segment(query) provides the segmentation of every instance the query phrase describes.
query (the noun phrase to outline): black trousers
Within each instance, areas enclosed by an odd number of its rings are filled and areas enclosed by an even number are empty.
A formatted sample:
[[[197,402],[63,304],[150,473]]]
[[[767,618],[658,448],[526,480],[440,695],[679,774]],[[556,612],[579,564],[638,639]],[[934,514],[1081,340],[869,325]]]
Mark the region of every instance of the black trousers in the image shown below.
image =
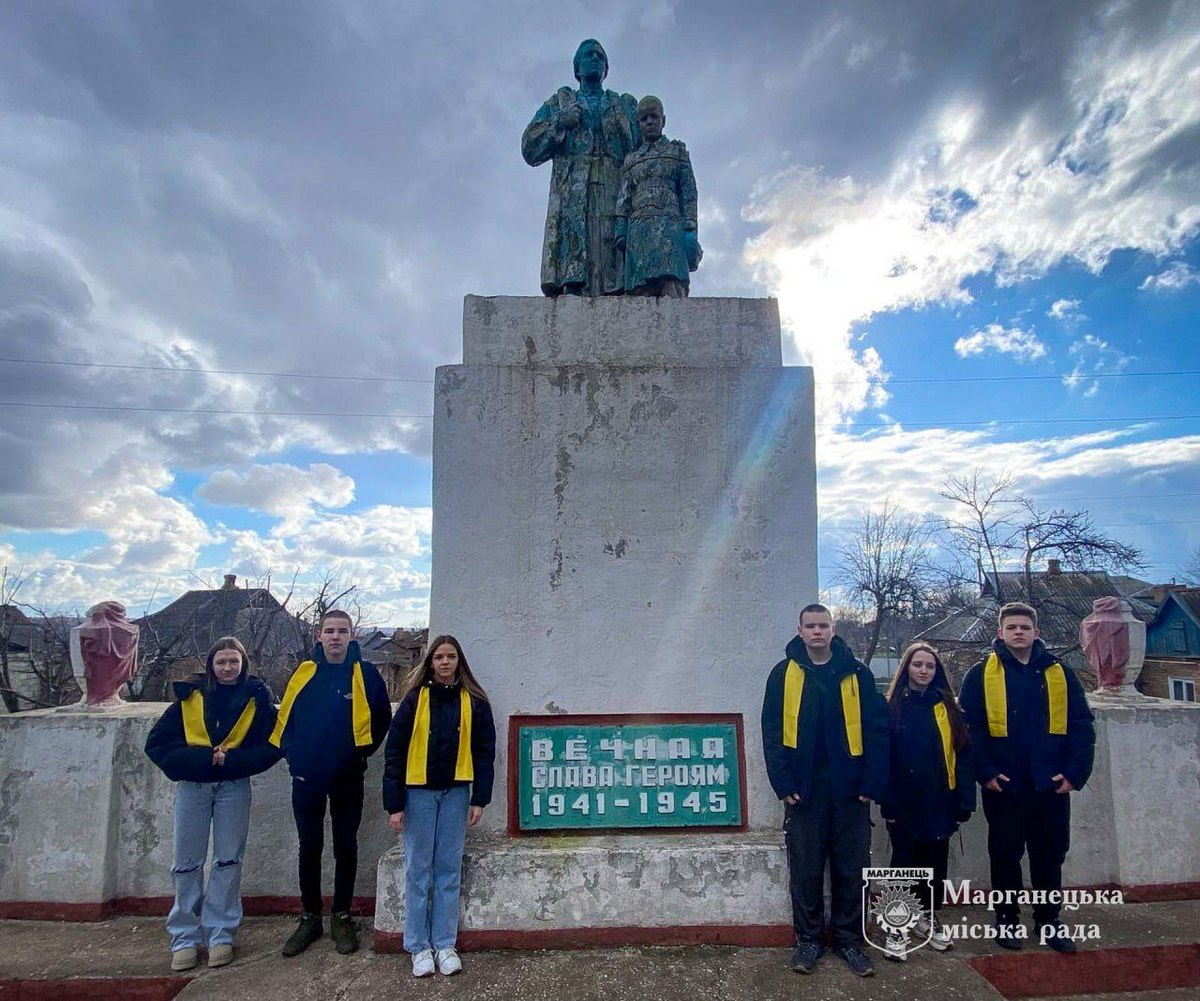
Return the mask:
[[[327,785],[292,777],[292,806],[299,839],[299,877],[302,905],[305,912],[320,914],[323,908],[321,889],[321,867],[324,844],[324,825],[327,800],[329,805],[335,866],[333,913],[348,912],[351,907],[357,872],[358,855],[357,834],[362,815],[364,791],[364,770],[357,761],[348,769],[332,777]]]
[[[856,798],[838,799],[833,797],[827,777],[814,776],[813,789],[801,803],[786,806],[784,825],[794,930],[797,941],[820,941],[824,915],[824,874],[828,860],[831,889],[830,938],[835,948],[862,946],[862,870],[870,863],[870,805]]]
[[[896,868],[912,868],[916,867],[933,869],[933,908],[935,915],[943,904],[944,887],[948,869],[949,839],[931,841],[914,839],[908,835],[902,826],[895,824],[888,824],[888,830],[892,845],[891,867]]]
[[[1062,866],[1069,848],[1070,824],[1070,795],[1051,792],[997,792],[981,788],[982,805],[988,821],[988,844],[992,890],[1022,890],[1021,858],[1028,849],[1030,880],[1034,890],[1062,890]],[[1037,924],[1055,923],[1059,920],[1060,904],[1035,904],[1032,909]],[[1015,903],[996,906],[997,923],[1012,924],[1019,920],[1020,906]]]

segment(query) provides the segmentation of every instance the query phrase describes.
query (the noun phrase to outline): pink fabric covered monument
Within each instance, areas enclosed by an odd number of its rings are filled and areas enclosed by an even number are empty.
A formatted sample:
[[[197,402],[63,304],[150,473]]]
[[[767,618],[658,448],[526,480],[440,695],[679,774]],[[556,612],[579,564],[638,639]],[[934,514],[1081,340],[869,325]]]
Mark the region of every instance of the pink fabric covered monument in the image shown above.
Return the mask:
[[[71,634],[71,654],[74,673],[85,693],[83,702],[91,709],[123,705],[119,690],[136,673],[139,627],[127,621],[125,606],[118,601],[104,601],[88,609],[86,621],[73,628]]]
[[[1080,623],[1080,643],[1086,657],[1097,673],[1100,690],[1108,692],[1136,693],[1134,684],[1144,662],[1145,646],[1145,624],[1133,616],[1128,602],[1116,596],[1108,596],[1093,600],[1093,612]]]

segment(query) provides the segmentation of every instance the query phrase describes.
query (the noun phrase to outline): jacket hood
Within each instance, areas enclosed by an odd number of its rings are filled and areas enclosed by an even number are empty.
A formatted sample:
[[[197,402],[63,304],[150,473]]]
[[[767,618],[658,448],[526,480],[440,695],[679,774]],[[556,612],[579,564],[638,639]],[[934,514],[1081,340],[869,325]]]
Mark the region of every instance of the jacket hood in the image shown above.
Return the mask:
[[[258,697],[261,693],[269,693],[265,683],[258,677],[243,672],[236,683],[228,687],[234,690],[236,698],[244,694],[247,700]],[[189,697],[193,692],[199,690],[203,695],[208,693],[208,680],[206,674],[196,674],[191,679],[173,682],[172,687],[173,693],[178,700],[182,701]]]
[[[857,669],[858,661],[844,640],[835,634],[831,641],[832,660],[821,667],[839,675],[851,673]],[[813,667],[802,638],[798,634],[788,642],[785,652],[787,657],[806,667]]]
[[[1034,669],[1043,669],[1055,661],[1054,655],[1050,652],[1043,641],[1039,638],[1034,640],[1028,666]],[[992,642],[992,649],[1005,663],[1021,666],[1011,652],[998,636]]]
[[[362,657],[359,645],[357,640],[351,640],[348,645],[346,657],[344,663],[352,665],[357,662],[362,662]],[[319,664],[325,664],[329,663],[326,657],[322,643],[319,640],[314,647],[312,655],[312,660]]]

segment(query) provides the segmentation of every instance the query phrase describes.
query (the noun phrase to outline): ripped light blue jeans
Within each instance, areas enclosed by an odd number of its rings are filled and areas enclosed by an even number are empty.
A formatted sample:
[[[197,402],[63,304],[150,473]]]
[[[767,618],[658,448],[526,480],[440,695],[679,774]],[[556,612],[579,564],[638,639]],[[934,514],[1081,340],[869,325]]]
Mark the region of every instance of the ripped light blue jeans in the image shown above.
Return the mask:
[[[240,884],[249,823],[251,796],[250,779],[242,779],[212,783],[176,782],[172,873],[176,899],[165,924],[171,939],[171,951],[231,943],[242,918]],[[210,826],[212,831],[213,863],[206,889],[204,878],[208,852]]]

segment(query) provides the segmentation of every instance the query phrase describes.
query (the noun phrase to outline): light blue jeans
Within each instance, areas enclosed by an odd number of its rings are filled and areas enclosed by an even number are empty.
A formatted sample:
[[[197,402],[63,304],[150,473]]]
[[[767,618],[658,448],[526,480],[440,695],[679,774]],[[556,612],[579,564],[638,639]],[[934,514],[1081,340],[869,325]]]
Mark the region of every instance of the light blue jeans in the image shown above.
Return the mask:
[[[232,944],[242,917],[240,883],[248,830],[251,800],[250,779],[243,779],[213,783],[177,782],[175,799],[172,877],[175,889],[175,900],[166,923],[173,951],[204,945]],[[208,853],[210,826],[212,831],[213,863],[207,887],[203,884]]]
[[[403,829],[406,869],[404,948],[413,955],[428,949],[438,950],[455,946],[457,936],[462,860],[465,842],[470,792],[469,787],[462,786],[444,790],[408,788]]]

